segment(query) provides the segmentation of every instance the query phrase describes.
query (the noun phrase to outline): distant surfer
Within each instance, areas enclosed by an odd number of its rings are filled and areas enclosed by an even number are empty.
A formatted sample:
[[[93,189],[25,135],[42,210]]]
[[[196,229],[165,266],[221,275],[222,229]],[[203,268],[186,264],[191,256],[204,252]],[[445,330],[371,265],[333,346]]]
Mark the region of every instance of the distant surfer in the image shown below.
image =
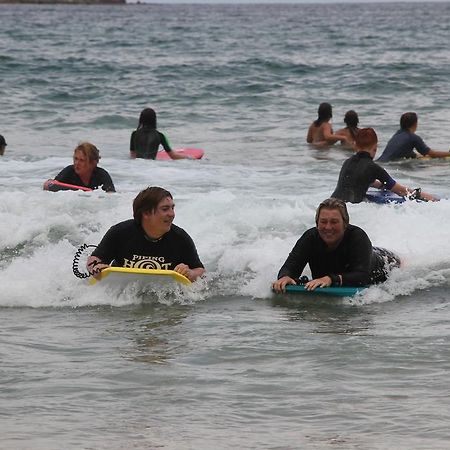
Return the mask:
[[[355,153],[343,163],[335,191],[333,192],[332,197],[341,199],[346,202],[359,203],[366,199],[366,192],[370,186],[380,189],[389,190],[401,196],[429,201],[437,201],[438,199],[432,195],[417,189],[411,189],[396,182],[388,173],[385,169],[373,161],[377,148],[378,139],[375,131],[371,128],[362,128],[355,136]]]
[[[175,217],[175,205],[171,193],[160,187],[148,187],[139,193],[133,201],[133,213],[134,219],[123,221],[111,227],[87,261],[87,267],[92,276],[99,278],[101,270],[111,265],[120,267],[166,270],[173,270],[185,276],[193,282],[204,273],[204,266],[200,260],[193,240],[183,229],[172,223]]]
[[[400,267],[400,258],[388,250],[372,246],[370,239],[362,229],[349,223],[349,216],[345,203],[338,199],[330,198],[325,200],[317,207],[315,221],[317,226],[309,229],[302,235],[293,248],[278,274],[278,278],[272,285],[274,292],[285,292],[286,285],[294,285],[299,283],[299,279],[307,263],[311,269],[312,280],[305,282],[305,288],[310,291],[320,287],[337,286],[362,286],[386,281],[389,273],[394,267]]]
[[[6,141],[3,135],[0,135],[0,156],[3,156],[7,145]]]
[[[415,158],[419,155],[413,150],[417,150],[420,155],[435,158],[450,157],[450,153],[445,151],[432,150],[422,139],[422,138],[415,133],[418,126],[418,115],[414,112],[405,112],[400,119],[400,129],[391,137],[386,146],[378,161],[384,162],[396,160],[404,158]]]
[[[309,143],[319,147],[331,145],[339,141],[346,142],[346,136],[343,134],[334,134],[330,122],[332,115],[332,108],[331,104],[324,102],[319,105],[318,112],[318,117],[309,127],[306,140]]]
[[[146,108],[140,113],[138,128],[132,132],[130,140],[130,157],[133,158],[156,159],[157,154],[160,144],[172,159],[191,159],[190,156],[181,154],[172,149],[165,135],[157,130],[157,121],[156,112],[151,108]]]
[[[344,122],[346,125],[346,127],[341,129],[336,132],[337,135],[346,135],[346,141],[341,143],[350,148],[354,148],[355,136],[359,130],[358,126],[359,122],[359,118],[357,113],[353,109],[346,112],[344,118]]]
[[[96,189],[100,187],[107,192],[115,192],[115,188],[112,180],[109,174],[105,169],[98,167],[100,157],[98,148],[94,145],[88,142],[82,142],[75,148],[73,156],[73,164],[66,167],[55,177],[57,181],[68,184],[92,189]],[[48,180],[44,185],[44,189],[54,191],[62,189],[50,182],[53,180]]]

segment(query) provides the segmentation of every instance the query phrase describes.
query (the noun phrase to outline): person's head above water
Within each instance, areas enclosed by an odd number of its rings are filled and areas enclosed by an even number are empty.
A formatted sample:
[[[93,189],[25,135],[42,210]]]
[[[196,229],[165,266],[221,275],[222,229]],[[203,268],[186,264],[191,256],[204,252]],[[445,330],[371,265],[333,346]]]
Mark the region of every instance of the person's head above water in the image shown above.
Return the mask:
[[[328,248],[336,248],[342,240],[349,222],[349,217],[346,205],[342,200],[334,198],[329,198],[320,203],[316,211],[316,217],[315,217],[317,232]]]
[[[348,110],[350,111],[347,111],[344,117],[344,123],[350,128],[355,128],[358,126],[359,120],[358,114],[353,110]]]
[[[174,199],[171,193],[165,189],[160,187],[148,187],[140,192],[136,197],[133,202],[133,214],[135,221],[140,225],[142,221],[142,216],[144,212],[154,213],[158,206],[161,201],[168,197]]]
[[[0,155],[3,155],[6,147],[7,145],[5,138],[1,135],[0,136]]]
[[[141,111],[139,119],[139,127],[142,127],[155,128],[156,130],[157,124],[156,112],[151,108],[145,108],[145,109]]]
[[[316,126],[320,126],[320,124],[329,120],[332,118],[332,108],[331,104],[324,102],[319,105],[318,110],[318,119],[314,122]]]
[[[403,114],[402,115],[400,119],[400,127],[401,129],[406,131],[417,125],[418,119],[418,115],[414,112],[407,112]]]
[[[373,128],[362,128],[357,132],[355,139],[355,144],[358,150],[365,150],[371,148],[378,143],[378,138],[376,133]]]

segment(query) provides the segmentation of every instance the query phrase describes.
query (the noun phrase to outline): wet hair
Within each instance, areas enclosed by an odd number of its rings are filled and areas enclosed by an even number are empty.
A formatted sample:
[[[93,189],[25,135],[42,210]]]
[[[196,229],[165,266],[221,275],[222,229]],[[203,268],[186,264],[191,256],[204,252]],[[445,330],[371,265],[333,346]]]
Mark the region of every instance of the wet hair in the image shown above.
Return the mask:
[[[97,147],[91,143],[87,142],[81,142],[74,150],[74,155],[76,151],[80,151],[90,162],[94,161],[98,162],[100,158],[99,151]]]
[[[148,187],[140,192],[136,197],[133,202],[133,216],[135,221],[139,224],[141,224],[142,218],[142,214],[145,212],[154,212],[157,208],[158,204],[164,199],[168,197],[173,198],[172,194],[164,188],[158,187]]]
[[[320,213],[322,209],[338,210],[340,213],[343,220],[345,226],[349,225],[349,217],[345,201],[332,197],[325,200],[320,203],[316,211],[315,221],[317,226],[319,219]]]
[[[402,130],[407,130],[416,124],[418,120],[418,115],[414,112],[407,112],[403,114],[402,115],[400,119],[400,126]]]
[[[318,118],[315,122],[314,120],[314,125],[318,127],[319,126],[324,122],[325,122],[332,118],[332,108],[331,104],[324,102],[319,105],[318,112]]]
[[[363,128],[358,131],[355,137],[355,146],[359,149],[367,149],[372,146],[378,143],[378,138],[376,133],[373,128]]]
[[[353,138],[355,138],[356,134],[358,130],[357,125],[358,127],[359,119],[358,115],[354,110],[351,110],[347,111],[344,117],[344,123],[345,123]]]
[[[140,112],[139,123],[138,128],[143,127],[154,128],[155,130],[157,126],[157,122],[156,113],[152,108],[146,108]]]

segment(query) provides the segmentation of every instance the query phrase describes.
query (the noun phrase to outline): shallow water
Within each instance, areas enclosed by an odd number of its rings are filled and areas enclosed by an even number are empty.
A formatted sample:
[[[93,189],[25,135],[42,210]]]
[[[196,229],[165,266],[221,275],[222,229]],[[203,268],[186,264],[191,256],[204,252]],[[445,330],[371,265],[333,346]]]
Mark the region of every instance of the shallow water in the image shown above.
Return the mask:
[[[239,448],[448,449],[449,286],[448,161],[393,163],[384,165],[398,182],[443,196],[438,204],[349,205],[351,222],[365,229],[374,244],[398,252],[405,264],[382,286],[372,287],[356,298],[337,300],[273,295],[268,287],[299,235],[312,225],[316,206],[334,190],[340,166],[349,153],[337,147],[320,151],[305,145],[306,130],[322,100],[333,103],[335,130],[348,109],[357,109],[362,126],[375,126],[382,148],[396,129],[401,112],[414,109],[419,115],[419,133],[432,148],[449,149],[448,121],[449,61],[447,47],[449,3],[408,5],[408,22],[400,5],[291,5],[275,6],[135,5],[113,7],[0,5],[0,91],[5,101],[0,127],[9,144],[0,164],[1,401],[1,447],[11,449]],[[131,287],[123,291],[102,286],[91,287],[72,275],[72,258],[81,243],[96,244],[112,224],[129,218],[135,194],[147,185],[162,185],[174,193],[178,224],[191,234],[208,272],[206,279],[190,288],[159,292]],[[41,191],[42,183],[70,163],[74,146],[86,138],[101,148],[101,165],[112,174],[118,194]],[[159,127],[176,147],[204,147],[207,156],[201,161],[133,161],[128,158],[129,137],[144,106],[156,107]]]

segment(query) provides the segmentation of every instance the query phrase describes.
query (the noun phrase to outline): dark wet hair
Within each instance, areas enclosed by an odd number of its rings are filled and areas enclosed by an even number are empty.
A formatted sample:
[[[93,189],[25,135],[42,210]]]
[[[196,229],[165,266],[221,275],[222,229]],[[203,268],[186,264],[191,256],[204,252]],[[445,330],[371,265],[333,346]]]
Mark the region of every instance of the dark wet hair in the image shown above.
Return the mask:
[[[332,108],[331,104],[324,102],[319,105],[318,112],[318,118],[315,122],[314,120],[314,125],[318,127],[319,126],[324,122],[325,122],[332,118]]]
[[[355,144],[358,149],[366,149],[373,145],[378,143],[378,138],[376,133],[373,128],[363,128],[358,131],[355,137]]]
[[[400,119],[400,126],[402,130],[407,130],[417,123],[418,119],[417,113],[413,112],[407,112],[403,114],[402,115]]]
[[[317,226],[318,224],[319,218],[321,210],[324,209],[338,210],[340,213],[343,220],[345,226],[349,225],[349,216],[345,202],[339,199],[331,197],[325,200],[320,203],[316,211],[315,221]]]
[[[157,122],[156,113],[152,108],[145,108],[140,114],[138,128],[143,127],[154,128],[156,129]]]
[[[357,113],[353,110],[348,110],[350,111],[347,111],[344,117],[344,122],[347,126],[346,128],[349,130],[353,138],[355,138],[358,128],[359,118]]]
[[[98,162],[100,158],[99,151],[97,147],[91,143],[87,142],[81,142],[74,150],[74,155],[76,151],[80,151],[90,162],[94,161]]]
[[[133,216],[135,221],[139,224],[141,224],[142,218],[142,214],[145,212],[154,212],[160,202],[164,199],[168,197],[173,198],[171,193],[165,189],[160,187],[148,187],[140,192],[136,197],[133,202]]]

